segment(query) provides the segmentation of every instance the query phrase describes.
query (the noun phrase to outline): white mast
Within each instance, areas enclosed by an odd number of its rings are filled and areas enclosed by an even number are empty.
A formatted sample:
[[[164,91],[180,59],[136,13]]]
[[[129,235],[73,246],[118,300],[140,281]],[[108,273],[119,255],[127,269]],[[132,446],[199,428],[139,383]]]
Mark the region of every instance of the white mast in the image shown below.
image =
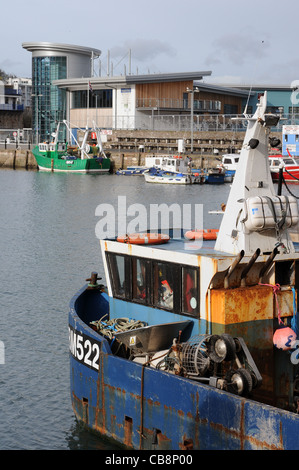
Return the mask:
[[[267,92],[261,97],[253,118],[246,117],[248,124],[236,172],[215,246],[215,250],[235,254],[239,253],[244,250],[245,255],[251,255],[258,249],[263,253],[270,253],[276,247],[285,252],[293,252],[294,248],[287,231],[287,226],[294,225],[298,219],[298,210],[295,198],[283,196],[279,198],[275,194],[274,188],[269,167],[268,148],[268,139],[269,127],[276,125],[279,119],[276,115],[265,114],[267,101]],[[293,210],[294,217],[291,216],[290,210]],[[287,222],[285,216],[289,216]]]

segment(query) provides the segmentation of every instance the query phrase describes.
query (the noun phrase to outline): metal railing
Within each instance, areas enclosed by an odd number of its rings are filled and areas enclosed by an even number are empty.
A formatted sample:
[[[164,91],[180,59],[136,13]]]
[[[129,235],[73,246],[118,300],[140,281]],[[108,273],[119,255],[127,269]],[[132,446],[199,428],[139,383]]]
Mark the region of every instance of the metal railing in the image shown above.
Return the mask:
[[[33,137],[32,128],[24,128],[22,129],[0,129],[0,149],[13,149],[24,148],[28,149],[32,148]]]
[[[6,103],[4,104],[0,104],[0,110],[13,111],[24,111],[24,105],[10,103]]]
[[[178,115],[153,113],[149,114],[138,112],[135,116],[127,115],[98,117],[96,125],[101,129],[126,130],[163,131],[191,132],[192,121],[190,113]],[[193,117],[193,132],[219,132],[223,131],[230,132],[245,132],[247,125],[247,120],[244,120],[244,115],[221,115],[195,114]],[[33,144],[35,136],[33,129],[0,129],[0,142],[2,149],[4,144]],[[280,116],[281,118],[277,125],[270,130],[274,132],[282,133],[282,126],[291,124],[295,125],[299,125],[299,114],[287,114]],[[86,124],[86,116],[82,112],[82,122],[76,122],[77,126],[85,128]]]
[[[168,99],[164,98],[160,99],[156,98],[137,98],[136,103],[136,108],[138,109],[148,108],[157,110],[160,109],[183,109],[190,112],[190,106],[191,104],[186,97],[186,99]],[[194,99],[194,110],[207,111],[205,112],[214,111],[221,111],[221,102],[214,100],[200,100]]]
[[[136,129],[145,130],[168,131],[191,131],[192,123],[191,113],[178,115],[153,113],[150,115],[139,112],[136,116],[119,116],[110,119],[98,120],[98,127],[114,129]],[[243,115],[221,115],[195,114],[193,117],[193,132],[215,132],[224,131],[241,132],[246,130],[247,122]],[[282,125],[295,124],[299,125],[299,114],[294,115],[281,115],[281,119],[275,127],[271,129],[274,132],[282,133]]]

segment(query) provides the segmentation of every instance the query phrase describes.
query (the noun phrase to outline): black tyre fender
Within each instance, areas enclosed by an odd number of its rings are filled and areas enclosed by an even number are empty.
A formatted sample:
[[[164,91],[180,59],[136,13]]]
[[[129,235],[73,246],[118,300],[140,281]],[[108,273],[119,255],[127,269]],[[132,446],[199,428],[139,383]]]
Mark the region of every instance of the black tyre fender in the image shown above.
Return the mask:
[[[252,390],[253,385],[252,381],[252,377],[249,371],[243,368],[236,369],[238,370],[231,369],[228,371],[225,378],[227,382],[226,387],[227,391],[241,396],[247,396]]]
[[[226,334],[222,334],[221,336],[217,335],[212,335],[209,340],[208,347],[208,351],[210,359],[216,363],[219,363],[225,360],[230,361],[234,359],[236,354],[236,347],[235,343],[233,339],[230,335]],[[220,342],[224,342],[224,347],[223,354],[217,353],[217,345]]]

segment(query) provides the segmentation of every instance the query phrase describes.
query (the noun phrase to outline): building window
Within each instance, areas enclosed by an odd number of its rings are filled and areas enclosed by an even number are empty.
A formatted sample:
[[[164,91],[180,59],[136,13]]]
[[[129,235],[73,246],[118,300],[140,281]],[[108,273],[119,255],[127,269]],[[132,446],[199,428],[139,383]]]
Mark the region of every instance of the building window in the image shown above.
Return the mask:
[[[279,114],[283,114],[284,110],[285,109],[281,106],[269,106],[266,108],[266,112],[268,113]]]
[[[253,107],[250,105],[245,105],[247,106],[243,109],[242,113],[244,113],[246,110],[246,114],[249,115],[253,114]]]
[[[238,114],[238,106],[236,105],[228,104],[224,104],[224,114]]]
[[[291,114],[299,114],[299,107],[297,106],[293,106],[288,108],[288,113]]]
[[[89,107],[92,108],[112,108],[112,89],[104,90],[95,90],[92,92],[86,89],[87,90],[74,91],[72,94],[72,109],[85,108]]]

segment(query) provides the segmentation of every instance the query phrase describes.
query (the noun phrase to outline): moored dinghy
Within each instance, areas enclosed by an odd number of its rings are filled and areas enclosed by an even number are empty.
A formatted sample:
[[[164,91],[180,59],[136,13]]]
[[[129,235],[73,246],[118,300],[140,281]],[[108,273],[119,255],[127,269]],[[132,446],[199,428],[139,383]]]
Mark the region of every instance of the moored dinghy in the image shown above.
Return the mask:
[[[70,342],[71,392],[73,409],[78,419],[90,428],[116,440],[130,448],[159,450],[208,449],[299,449],[299,418],[298,414],[299,376],[296,342],[297,322],[296,302],[299,285],[299,254],[289,235],[298,222],[298,210],[295,198],[275,194],[269,168],[267,145],[269,130],[275,117],[266,113],[267,93],[260,98],[255,115],[249,119],[240,159],[216,241],[192,240],[171,236],[161,244],[136,244],[133,238],[107,239],[100,241],[107,285],[107,294],[98,282],[96,273],[72,300],[69,316]],[[117,323],[127,324],[127,334],[118,334],[113,327]]]

